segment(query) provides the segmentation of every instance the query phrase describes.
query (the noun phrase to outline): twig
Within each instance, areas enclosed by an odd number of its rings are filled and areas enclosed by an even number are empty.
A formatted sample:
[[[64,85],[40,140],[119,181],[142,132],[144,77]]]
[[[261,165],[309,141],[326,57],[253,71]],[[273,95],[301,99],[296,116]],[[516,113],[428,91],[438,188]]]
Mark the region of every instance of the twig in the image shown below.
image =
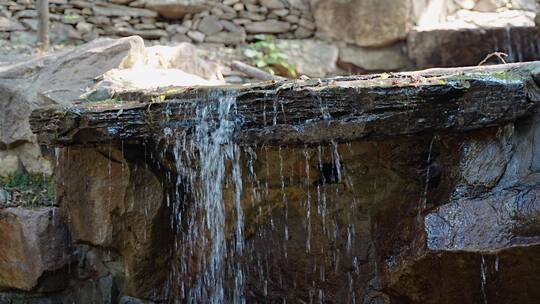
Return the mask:
[[[286,78],[278,76],[273,75],[257,68],[244,63],[239,61],[234,61],[231,63],[231,67],[236,70],[241,72],[249,76],[263,81],[272,80],[279,81],[286,80]]]
[[[495,56],[501,60],[503,64],[504,64],[508,63],[504,60],[503,56],[506,57],[508,57],[508,54],[501,52],[494,52],[492,53],[487,55],[478,65],[479,66],[483,65],[485,63],[491,58]]]

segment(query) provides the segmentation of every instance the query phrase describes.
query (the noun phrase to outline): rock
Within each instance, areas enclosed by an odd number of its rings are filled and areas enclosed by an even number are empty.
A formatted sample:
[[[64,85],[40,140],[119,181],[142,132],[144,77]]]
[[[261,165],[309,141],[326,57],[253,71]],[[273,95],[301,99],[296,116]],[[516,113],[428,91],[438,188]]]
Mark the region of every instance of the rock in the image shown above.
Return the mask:
[[[411,26],[411,2],[408,0],[367,0],[333,1],[313,0],[312,5],[313,13],[318,30],[323,36],[335,39],[365,47],[371,47],[388,45],[405,38],[407,33]]]
[[[15,172],[19,170],[21,166],[20,162],[17,156],[12,153],[5,151],[0,150],[0,177],[6,177]]]
[[[220,20],[220,22],[224,29],[230,32],[237,33],[243,33],[244,31],[242,27],[238,26],[232,22],[227,20]]]
[[[311,77],[322,77],[335,74],[337,70],[336,64],[338,57],[338,48],[332,44],[317,40],[305,39],[307,40],[279,40],[276,44],[279,50],[285,54],[288,62],[295,66],[298,75],[305,75]]]
[[[88,44],[75,49],[30,60],[18,64],[0,68],[0,91],[4,97],[0,103],[3,110],[0,114],[0,119],[3,123],[0,128],[0,147],[14,148],[19,145],[26,142],[33,142],[33,136],[28,125],[28,117],[31,111],[37,107],[52,103],[69,104],[80,96],[83,91],[94,83],[94,78],[113,68],[119,67],[128,62],[137,60],[138,56],[143,56],[144,48],[142,39],[137,36],[123,39],[115,40],[106,39],[94,41]],[[86,73],[79,73],[82,69]]]
[[[158,29],[140,30],[136,30],[132,28],[121,28],[119,29],[118,30],[118,34],[122,36],[132,36],[134,35],[139,36],[145,39],[159,39],[164,37],[168,37],[168,33],[164,30]]]
[[[145,4],[147,8],[151,9],[159,13],[159,15],[172,19],[179,19],[183,18],[187,14],[193,14],[198,13],[204,10],[210,6],[209,2],[206,0],[145,0]]]
[[[499,143],[493,141],[489,142],[477,141],[473,141],[464,147],[466,157],[463,161],[462,173],[464,178],[469,185],[476,186],[482,186],[487,188],[491,188],[495,186],[505,171],[507,162],[503,149]]]
[[[0,208],[6,206],[11,199],[11,197],[10,193],[1,187],[0,188]]]
[[[37,18],[37,11],[35,10],[22,10],[24,11],[19,11],[14,14],[14,15],[17,19],[22,18]]]
[[[143,17],[157,17],[157,12],[147,9],[138,8],[134,8],[126,6],[106,3],[98,3],[92,7],[95,15],[100,16],[120,16]]]
[[[119,69],[113,69],[103,74],[102,80],[89,89],[84,96],[84,100],[100,100],[112,98],[114,94],[121,92],[145,89],[154,89],[159,87],[178,86],[186,86],[201,85],[205,86],[218,85],[223,83],[223,78],[219,66],[215,63],[199,58],[196,47],[188,43],[182,43],[174,47],[164,46],[156,46],[146,48],[143,59],[129,65],[125,65]],[[145,74],[145,78],[140,76]]]
[[[187,36],[191,38],[194,42],[201,43],[204,41],[205,37],[206,36],[202,33],[198,31],[188,31],[187,34]]]
[[[217,43],[222,43],[228,45],[241,44],[245,43],[246,37],[245,33],[243,32],[220,32],[206,37],[204,42]]]
[[[80,34],[73,26],[66,24],[58,22],[52,22],[49,35],[52,42],[59,43],[72,42],[75,40],[82,40],[81,32]]]
[[[33,31],[37,31],[38,27],[38,21],[35,19],[21,19],[20,22],[26,26],[29,29]]]
[[[250,23],[245,25],[245,28],[248,33],[263,33],[270,34],[283,33],[289,31],[290,27],[290,23],[284,21],[280,21],[273,19],[269,19],[269,20]]]
[[[307,29],[303,27],[298,27],[294,32],[294,34],[295,38],[300,39],[305,39],[310,37],[313,35],[313,31]]]
[[[80,33],[84,35],[84,34],[92,32],[93,28],[93,26],[91,23],[85,22],[79,22],[76,26],[76,28]]]
[[[508,62],[531,61],[540,58],[540,49],[530,42],[540,38],[540,29],[535,27],[517,27],[513,28],[462,29],[458,30],[452,29],[424,30],[419,29],[410,32],[408,38],[408,55],[418,68],[470,66],[478,65],[489,54],[496,52],[503,52],[510,55],[504,59]],[[501,62],[494,58],[490,63]],[[478,41],[483,41],[479,45]]]
[[[182,33],[178,33],[171,36],[171,42],[179,43],[184,42],[191,42],[191,38],[190,38],[186,35]]]
[[[482,198],[472,199],[463,198],[445,204],[426,216],[425,221],[428,248],[433,251],[495,251],[513,246],[533,244],[540,244],[540,232],[539,228],[540,212],[540,202],[534,197],[540,194],[540,187],[536,186],[528,189],[511,189],[496,192]]]
[[[12,208],[0,209],[0,234],[2,238],[0,245],[0,288],[14,288],[28,291],[35,287],[44,274],[60,270],[69,262],[69,235],[60,213],[55,207],[41,207],[32,209]]]
[[[10,37],[10,41],[15,45],[34,45],[37,41],[37,35],[35,32],[21,31],[14,31]]]
[[[121,152],[115,148],[101,146],[94,149],[73,149],[62,151],[58,179],[61,208],[70,219],[69,224],[74,240],[106,248],[118,250],[122,257],[125,278],[124,291],[134,296],[149,299],[159,297],[168,275],[168,271],[155,271],[156,267],[166,267],[167,263],[170,238],[168,215],[165,211],[163,192],[160,182],[154,174],[144,166],[128,165]]]
[[[67,24],[71,24],[73,25],[78,23],[84,21],[84,19],[81,15],[77,14],[63,14],[62,17],[61,22]],[[33,16],[36,17],[38,16]]]
[[[218,18],[214,16],[208,16],[203,18],[200,22],[198,26],[198,30],[206,35],[211,35],[220,32],[223,28],[223,26]]]
[[[59,198],[59,203],[63,211],[70,219],[68,223],[73,240],[102,247],[113,247],[116,222],[116,213],[124,208],[124,201],[129,183],[129,177],[130,171],[127,164],[118,151],[111,151],[109,160],[109,151],[102,152],[98,150],[83,151],[70,149],[68,154],[62,154],[62,164],[56,176],[57,194]]]
[[[7,31],[21,31],[25,29],[23,25],[16,21],[16,20],[5,17],[0,16],[0,32]]]
[[[269,9],[282,9],[286,7],[286,4],[280,0],[260,0],[260,2],[261,4]]]
[[[405,47],[401,44],[397,44],[393,46],[382,48],[365,48],[352,45],[342,45],[339,49],[339,65],[345,69],[349,68],[349,64],[363,71],[399,71],[410,65],[407,57],[404,51]]]

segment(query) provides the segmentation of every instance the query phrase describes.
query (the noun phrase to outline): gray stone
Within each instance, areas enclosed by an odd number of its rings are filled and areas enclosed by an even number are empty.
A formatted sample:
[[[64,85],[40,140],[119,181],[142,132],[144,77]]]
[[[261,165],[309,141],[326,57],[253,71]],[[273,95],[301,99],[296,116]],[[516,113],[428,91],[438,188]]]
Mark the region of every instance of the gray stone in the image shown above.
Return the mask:
[[[200,22],[198,26],[198,30],[206,35],[211,35],[220,32],[223,28],[223,26],[218,18],[214,16],[208,16],[203,18]]]
[[[239,26],[238,26],[232,22],[227,20],[220,20],[220,22],[224,29],[230,32],[239,33],[240,33],[244,32],[243,28]]]
[[[120,28],[117,32],[119,35],[124,36],[132,36],[134,35],[139,36],[145,39],[159,39],[163,37],[167,37],[169,35],[168,34],[165,30],[157,29],[142,30],[138,30],[131,28]]]
[[[243,32],[222,32],[207,36],[205,39],[206,42],[221,43],[230,45],[233,44],[240,44],[245,43],[246,37],[245,33]]]
[[[154,11],[148,9],[134,8],[121,5],[110,4],[106,3],[98,3],[92,7],[95,15],[100,16],[120,16],[143,17],[156,17],[157,13]]]
[[[37,19],[21,19],[20,22],[26,26],[29,29],[33,31],[37,31],[38,26],[38,22]]]
[[[25,30],[24,26],[14,19],[12,19],[4,17],[0,17],[0,32],[5,31],[18,31]]]
[[[348,45],[340,46],[339,59],[340,63],[345,63],[354,65],[354,66],[366,71],[397,71],[403,69],[408,66],[409,63],[402,44],[396,44],[398,45],[382,48],[365,48],[352,45]]]
[[[14,17],[19,18],[36,18],[37,16],[37,11],[35,10],[21,10],[23,11],[19,11],[14,14]]]
[[[260,0],[260,3],[264,6],[270,9],[282,9],[286,7],[286,5],[283,1],[277,0]]]
[[[170,37],[171,42],[179,43],[184,42],[191,42],[191,38],[190,38],[186,35],[183,33],[177,33]]]
[[[1,187],[0,188],[0,207],[1,207],[8,204],[7,203],[11,200],[11,196],[10,193]]]
[[[182,18],[187,14],[193,14],[198,13],[204,10],[210,6],[209,1],[203,0],[145,0],[145,6],[159,13],[159,15],[172,19],[178,19]]]
[[[407,0],[366,0],[334,1],[314,0],[312,4],[313,13],[318,30],[322,36],[335,39],[365,47],[371,47],[388,45],[405,38],[408,31],[411,27],[411,1]]]
[[[83,34],[83,35],[92,31],[93,29],[93,25],[90,23],[86,22],[82,21],[84,22],[79,22],[76,26],[76,28],[79,32]]]
[[[203,42],[205,38],[205,34],[198,31],[189,31],[188,33],[187,31],[187,36],[191,38],[194,42],[201,43]]]
[[[245,28],[248,33],[265,33],[270,34],[283,33],[289,31],[290,27],[290,23],[284,21],[280,21],[273,19],[264,21],[254,22],[246,25]]]
[[[281,51],[287,56],[286,60],[296,68],[298,75],[305,75],[311,77],[324,77],[330,75],[335,74],[337,69],[336,64],[338,57],[338,49],[335,45],[321,41],[305,39],[306,40],[279,40],[276,44],[280,51]]]
[[[296,38],[301,39],[303,39],[307,38],[313,35],[313,31],[310,30],[303,27],[298,27],[294,32],[295,39]]]
[[[147,23],[138,23],[133,25],[133,27],[137,30],[151,30],[156,29],[156,25],[155,24]],[[167,32],[169,32],[168,30]]]
[[[94,78],[113,68],[134,60],[144,52],[144,45],[141,37],[131,37],[118,40],[98,40],[78,48],[57,54],[53,54],[30,60],[17,65],[0,68],[0,93],[6,98],[0,99],[0,119],[3,123],[0,127],[0,147],[6,147],[13,148],[25,142],[33,142],[34,137],[30,130],[28,119],[31,111],[36,108],[51,103],[69,104],[80,96],[85,89],[94,83]],[[41,95],[48,99],[36,98]]]

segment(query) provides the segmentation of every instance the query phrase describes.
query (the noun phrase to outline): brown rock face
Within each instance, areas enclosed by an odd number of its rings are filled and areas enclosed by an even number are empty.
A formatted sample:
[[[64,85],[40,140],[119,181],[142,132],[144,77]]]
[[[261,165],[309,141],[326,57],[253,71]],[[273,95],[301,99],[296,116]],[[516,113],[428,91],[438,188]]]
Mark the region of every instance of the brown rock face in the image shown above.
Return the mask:
[[[168,262],[171,235],[168,216],[163,201],[163,188],[155,175],[144,166],[128,163],[120,151],[111,146],[103,146],[95,148],[71,148],[63,150],[61,158],[63,165],[57,168],[57,180],[60,203],[68,219],[74,242],[83,243],[115,250],[122,256],[123,270],[125,277],[124,287],[126,292],[137,297],[157,299],[163,296],[160,291],[168,274],[168,271],[156,271],[156,269],[165,269]]]
[[[34,288],[45,273],[57,271],[65,266],[69,260],[69,234],[58,209],[54,207],[43,207],[35,209],[12,208],[0,209],[0,235],[2,240],[0,244],[0,288],[9,288],[20,289],[28,291]]]
[[[321,35],[344,41],[350,43],[365,47],[371,47],[388,45],[405,37],[411,25],[411,1],[407,0],[360,0],[332,1],[314,0],[312,3],[312,8],[317,28]]]

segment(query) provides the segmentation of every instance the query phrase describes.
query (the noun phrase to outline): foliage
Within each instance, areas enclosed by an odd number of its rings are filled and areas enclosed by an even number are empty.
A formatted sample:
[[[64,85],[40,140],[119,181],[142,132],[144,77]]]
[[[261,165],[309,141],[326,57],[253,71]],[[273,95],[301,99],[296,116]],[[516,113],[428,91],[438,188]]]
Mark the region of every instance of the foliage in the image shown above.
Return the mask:
[[[9,192],[10,192],[14,202],[18,204],[29,206],[44,205],[52,204],[55,199],[55,194],[53,181],[52,177],[41,174],[33,174],[20,170],[14,173],[13,173],[6,177],[0,177],[0,186]]]
[[[247,49],[244,50],[244,55],[252,60],[252,64],[274,75],[279,75],[292,78],[296,78],[297,75],[295,67],[287,61],[287,56],[281,52],[281,51],[275,43],[273,36],[269,35],[256,35],[255,38],[257,41],[249,45]]]

